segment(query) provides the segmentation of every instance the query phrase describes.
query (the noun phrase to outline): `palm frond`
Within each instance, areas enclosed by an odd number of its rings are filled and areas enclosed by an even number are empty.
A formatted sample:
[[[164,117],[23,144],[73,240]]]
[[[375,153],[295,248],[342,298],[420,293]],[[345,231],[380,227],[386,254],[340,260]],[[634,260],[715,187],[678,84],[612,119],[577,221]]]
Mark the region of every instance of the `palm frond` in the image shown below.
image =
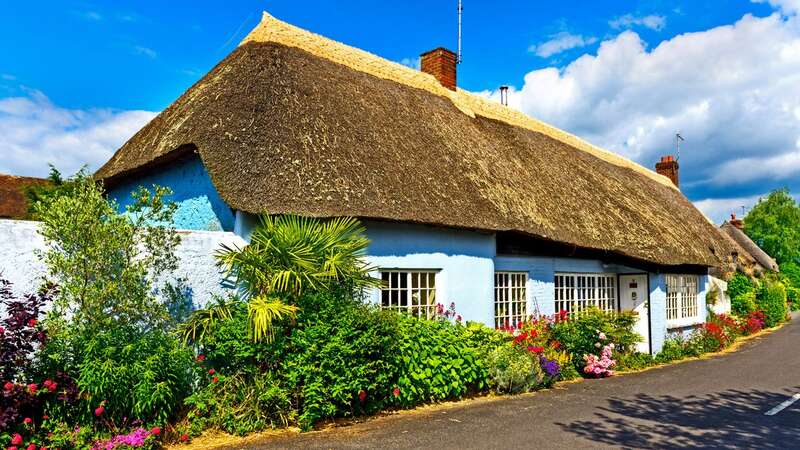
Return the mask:
[[[249,300],[248,313],[251,337],[253,341],[258,342],[262,341],[271,342],[273,338],[273,322],[285,318],[294,318],[298,310],[296,306],[286,304],[280,300],[261,296]]]
[[[194,311],[184,323],[180,325],[178,331],[185,344],[197,344],[202,342],[207,334],[219,321],[226,320],[232,317],[234,307],[239,301],[236,297],[228,300],[221,298],[216,298],[216,304],[207,308]]]

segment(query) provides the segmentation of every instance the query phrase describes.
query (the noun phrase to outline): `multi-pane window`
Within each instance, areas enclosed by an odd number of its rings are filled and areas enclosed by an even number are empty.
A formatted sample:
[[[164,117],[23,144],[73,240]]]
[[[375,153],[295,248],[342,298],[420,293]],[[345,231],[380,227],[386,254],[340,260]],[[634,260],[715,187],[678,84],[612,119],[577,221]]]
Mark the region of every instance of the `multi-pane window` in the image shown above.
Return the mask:
[[[515,326],[526,318],[527,312],[527,306],[526,286],[528,277],[526,272],[495,272],[494,295],[495,328],[499,328],[509,326]]]
[[[556,273],[555,278],[555,311],[565,311],[569,313],[578,313],[592,307],[598,308],[605,311],[615,311],[617,302],[617,277],[613,274],[578,274]]]
[[[672,321],[690,318],[694,318],[698,316],[698,275],[666,275],[666,281],[667,319]]]
[[[417,317],[426,318],[432,318],[435,314],[436,299],[435,295],[436,287],[435,283],[436,277],[436,271],[385,270],[380,272],[383,284],[381,290],[381,304],[383,308],[392,309],[405,312]]]

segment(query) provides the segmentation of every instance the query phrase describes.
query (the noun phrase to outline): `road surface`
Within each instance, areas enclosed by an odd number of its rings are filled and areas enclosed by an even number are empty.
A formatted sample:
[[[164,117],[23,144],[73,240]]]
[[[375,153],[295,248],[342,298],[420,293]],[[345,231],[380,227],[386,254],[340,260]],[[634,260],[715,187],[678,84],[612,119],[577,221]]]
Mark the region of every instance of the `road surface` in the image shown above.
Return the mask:
[[[437,449],[608,448],[747,448],[770,449],[800,448],[800,401],[792,402],[800,398],[800,316],[794,321],[781,329],[746,343],[738,351],[709,359],[690,361],[658,369],[601,380],[589,380],[538,393],[498,399],[480,399],[442,407],[385,416],[349,426],[302,434],[288,434],[247,443],[247,448],[369,449],[433,448]]]

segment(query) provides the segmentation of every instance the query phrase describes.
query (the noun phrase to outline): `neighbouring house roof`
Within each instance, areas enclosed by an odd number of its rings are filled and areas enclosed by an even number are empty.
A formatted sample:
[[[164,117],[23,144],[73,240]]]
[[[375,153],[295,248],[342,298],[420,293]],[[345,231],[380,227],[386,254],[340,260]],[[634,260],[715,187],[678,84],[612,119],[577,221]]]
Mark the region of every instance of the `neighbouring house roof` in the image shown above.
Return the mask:
[[[50,182],[45,179],[29,177],[23,177],[10,175],[0,174],[0,218],[6,218],[21,219],[27,217],[28,211],[28,206],[27,199],[24,192],[26,186],[46,184]]]
[[[770,270],[775,272],[779,272],[779,267],[776,261],[765,252],[748,236],[739,228],[727,221],[721,225],[720,229],[732,239],[745,252],[764,269]]]
[[[494,231],[513,231],[582,248],[606,251],[662,265],[716,265],[729,248],[710,222],[663,176],[516,111],[463,90],[451,91],[441,86],[434,77],[278,21],[265,13],[261,22],[234,51],[126,143],[95,175],[109,183],[170,161],[180,153],[197,151],[222,198],[233,208],[252,213],[292,213],[322,217],[344,215]]]

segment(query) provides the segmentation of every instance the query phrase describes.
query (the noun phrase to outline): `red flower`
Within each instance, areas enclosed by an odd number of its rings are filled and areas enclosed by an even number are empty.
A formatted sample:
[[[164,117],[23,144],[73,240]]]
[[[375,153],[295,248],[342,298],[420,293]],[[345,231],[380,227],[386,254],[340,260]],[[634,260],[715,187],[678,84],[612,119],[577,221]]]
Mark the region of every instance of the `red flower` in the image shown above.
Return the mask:
[[[22,445],[23,441],[23,440],[22,436],[18,433],[17,433],[12,436],[11,444],[14,445]]]
[[[556,340],[552,342],[551,345],[553,349],[559,349],[561,347],[561,343],[558,341]]]
[[[217,382],[218,384],[219,378],[217,376],[214,376],[211,381],[216,384]]]
[[[396,397],[400,395],[400,389],[396,387],[393,390],[393,395]]]
[[[513,342],[516,344],[521,342],[525,340],[528,336],[528,332],[524,332],[519,335],[515,337]]]
[[[197,356],[196,359],[198,362],[202,362],[205,361],[206,358],[205,355],[201,354]]]
[[[39,322],[35,319],[30,319],[28,322],[28,326],[31,327],[35,327],[37,324]]]
[[[27,448],[27,450],[36,450],[37,448],[35,444],[30,444]]]
[[[15,386],[14,384],[10,382],[6,382],[4,385],[4,389],[7,391],[8,391],[12,390]]]
[[[0,327],[0,335],[4,334],[5,333],[5,329],[1,326]]]
[[[367,395],[366,391],[362,390],[361,390],[358,395],[360,401],[363,402],[366,400]]]
[[[18,450],[16,446],[10,446],[12,447],[8,447],[7,450]]]
[[[42,418],[42,420],[49,420],[49,416],[47,415],[43,415]]]
[[[180,441],[182,442],[186,442],[190,439],[189,438],[188,434],[182,434],[180,437]]]
[[[38,389],[38,385],[34,383],[32,383],[28,385],[28,389],[32,395],[36,393]]]
[[[208,374],[210,375],[214,375],[215,373],[215,369],[212,368],[208,370]]]
[[[94,411],[95,416],[99,417],[100,416],[105,412],[104,406],[100,405],[102,406],[97,407]]]
[[[151,434],[158,436],[161,432],[161,428],[157,426],[151,429]]]
[[[51,392],[56,392],[57,388],[57,383],[53,382],[48,386],[45,387]]]
[[[544,350],[545,349],[541,346],[529,346],[527,350],[533,353],[537,353],[538,354],[543,352]]]
[[[29,425],[32,423],[32,419],[28,417],[25,417],[23,421],[24,424]]]

